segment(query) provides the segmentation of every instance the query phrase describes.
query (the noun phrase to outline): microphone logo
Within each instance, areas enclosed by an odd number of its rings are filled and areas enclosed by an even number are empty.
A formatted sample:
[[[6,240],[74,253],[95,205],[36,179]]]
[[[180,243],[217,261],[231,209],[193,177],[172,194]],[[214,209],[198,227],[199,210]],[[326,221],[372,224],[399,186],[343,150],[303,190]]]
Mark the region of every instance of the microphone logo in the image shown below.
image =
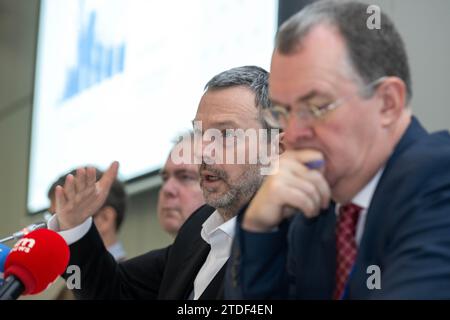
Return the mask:
[[[17,242],[11,251],[12,252],[22,252],[29,253],[32,248],[33,248],[35,244],[35,240],[30,238],[23,238]]]

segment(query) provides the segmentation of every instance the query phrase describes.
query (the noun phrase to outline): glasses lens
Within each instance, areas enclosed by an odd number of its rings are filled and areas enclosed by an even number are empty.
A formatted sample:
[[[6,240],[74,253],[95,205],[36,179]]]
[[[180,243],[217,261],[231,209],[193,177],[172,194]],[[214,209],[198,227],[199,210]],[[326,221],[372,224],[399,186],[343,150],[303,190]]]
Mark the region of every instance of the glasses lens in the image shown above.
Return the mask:
[[[273,108],[263,110],[263,116],[265,121],[272,127],[277,128],[281,128],[283,122],[284,116],[283,112],[275,107]]]

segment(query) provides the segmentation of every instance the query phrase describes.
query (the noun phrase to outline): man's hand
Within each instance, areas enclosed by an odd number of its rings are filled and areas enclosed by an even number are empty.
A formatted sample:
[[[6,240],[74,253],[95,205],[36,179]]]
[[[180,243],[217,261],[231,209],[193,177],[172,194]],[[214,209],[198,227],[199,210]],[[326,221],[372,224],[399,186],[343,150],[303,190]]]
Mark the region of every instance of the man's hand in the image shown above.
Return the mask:
[[[117,175],[119,166],[118,162],[113,162],[106,172],[105,172],[100,180],[96,183],[96,173],[95,168],[90,167],[86,169],[82,168],[77,169],[76,176],[67,175],[64,186],[57,186],[55,190],[56,214],[61,231],[73,228],[83,223],[88,218],[96,213],[103,205],[109,193],[111,187]]]
[[[306,217],[314,217],[320,212],[321,208],[326,209],[329,204],[331,192],[328,184],[320,171],[309,169],[305,164],[312,161],[323,160],[322,154],[314,150],[306,150],[298,151],[290,150],[285,152],[280,156],[279,169],[275,174],[268,176],[250,204],[245,214],[242,227],[246,230],[257,232],[263,232],[271,230],[279,224],[283,219],[292,215],[296,209],[300,210]]]

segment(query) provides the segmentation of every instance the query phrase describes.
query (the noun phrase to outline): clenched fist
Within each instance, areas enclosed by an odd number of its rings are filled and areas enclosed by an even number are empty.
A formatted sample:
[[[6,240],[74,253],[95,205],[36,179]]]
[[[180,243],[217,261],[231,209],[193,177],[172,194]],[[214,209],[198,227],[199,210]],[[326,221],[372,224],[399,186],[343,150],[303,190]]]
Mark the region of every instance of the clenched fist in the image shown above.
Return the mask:
[[[280,155],[278,170],[275,174],[268,176],[260,188],[251,202],[245,214],[242,226],[245,230],[257,232],[263,232],[271,230],[279,224],[284,219],[290,216],[297,210],[301,211],[306,217],[314,217],[323,209],[328,207],[331,195],[329,186],[322,173],[318,170],[308,168],[307,164],[314,161],[323,160],[323,155],[319,152],[315,150],[303,150],[301,151],[289,150]]]

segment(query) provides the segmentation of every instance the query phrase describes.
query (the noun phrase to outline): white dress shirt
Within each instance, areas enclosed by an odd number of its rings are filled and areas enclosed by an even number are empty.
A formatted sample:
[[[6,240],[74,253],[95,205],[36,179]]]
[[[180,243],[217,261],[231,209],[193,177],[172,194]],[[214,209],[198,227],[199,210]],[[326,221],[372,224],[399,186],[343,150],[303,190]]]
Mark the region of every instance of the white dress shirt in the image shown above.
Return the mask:
[[[126,252],[121,242],[119,241],[118,241],[111,245],[112,246],[107,247],[108,252],[113,256],[116,261],[120,262],[126,259]]]
[[[194,300],[197,300],[227,261],[230,255],[231,248],[235,232],[236,216],[225,222],[222,216],[216,210],[202,225],[201,235],[204,241],[208,243],[211,247],[210,251],[205,262],[196,277],[194,283]]]
[[[79,225],[73,228],[64,231],[60,231],[59,223],[56,215],[53,215],[49,220],[47,224],[49,229],[59,233],[63,237],[67,244],[67,245],[71,245],[79,240],[87,234],[92,224],[92,217],[89,217],[86,221]]]
[[[358,246],[363,234],[367,213],[369,207],[373,197],[375,191],[382,174],[385,168],[381,168],[376,174],[369,182],[350,202],[362,208],[359,217],[357,224],[356,230],[356,234],[355,239]],[[336,213],[338,216],[341,204],[336,204]]]
[[[53,215],[48,222],[48,229],[58,232],[64,239],[68,246],[76,242],[86,235],[90,228],[93,222],[92,216],[90,217],[84,222],[78,226],[64,231],[60,231],[59,224],[56,215]],[[111,246],[107,248],[108,252],[113,256],[116,261],[120,261],[126,259],[126,253],[121,243],[117,242]]]

